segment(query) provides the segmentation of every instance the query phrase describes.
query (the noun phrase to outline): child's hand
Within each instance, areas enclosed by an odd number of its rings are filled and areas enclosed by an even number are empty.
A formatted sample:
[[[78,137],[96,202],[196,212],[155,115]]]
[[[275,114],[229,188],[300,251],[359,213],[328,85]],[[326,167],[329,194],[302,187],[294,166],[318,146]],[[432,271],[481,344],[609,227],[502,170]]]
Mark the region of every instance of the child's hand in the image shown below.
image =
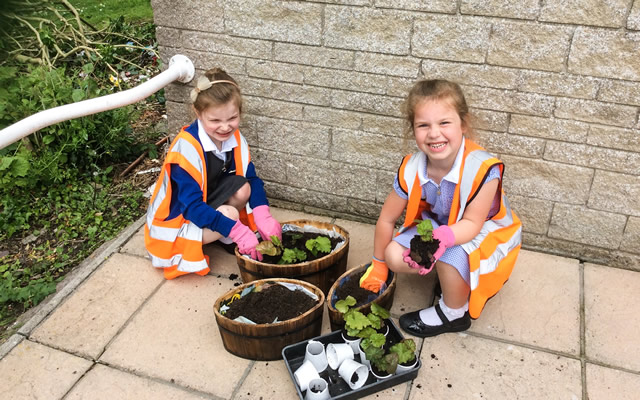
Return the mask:
[[[386,285],[386,281],[388,276],[388,268],[385,262],[377,259],[374,256],[372,262],[360,279],[360,287],[373,292],[378,293],[383,285]]]
[[[256,250],[256,246],[258,245],[258,241],[254,232],[241,222],[238,220],[230,232],[229,236],[238,246],[238,251],[242,254],[248,254],[252,259],[256,259],[262,261],[263,255]]]
[[[433,230],[433,239],[439,239],[439,246],[433,256],[433,262],[439,259],[444,253],[446,249],[453,246],[455,242],[455,237],[453,232],[449,226],[445,225],[442,225],[437,228]]]
[[[263,205],[257,207],[253,209],[253,214],[255,223],[262,239],[265,240],[270,240],[271,236],[277,236],[281,241],[282,237],[282,230],[281,225],[271,216],[268,205]]]
[[[410,249],[406,249],[403,253],[403,261],[407,263],[412,268],[419,269],[418,273],[421,275],[425,275],[432,270],[436,262],[444,253],[447,248],[452,247],[455,243],[455,237],[450,227],[446,225],[442,225],[433,230],[433,239],[439,239],[439,247],[433,255],[431,264],[429,268],[424,267],[416,263],[410,256]]]
[[[435,261],[434,259],[429,268],[424,267],[413,260],[410,255],[411,250],[409,248],[404,251],[402,255],[403,257],[403,261],[408,264],[408,266],[414,269],[418,269],[418,273],[421,275],[425,275],[432,270],[434,265],[435,265]]]

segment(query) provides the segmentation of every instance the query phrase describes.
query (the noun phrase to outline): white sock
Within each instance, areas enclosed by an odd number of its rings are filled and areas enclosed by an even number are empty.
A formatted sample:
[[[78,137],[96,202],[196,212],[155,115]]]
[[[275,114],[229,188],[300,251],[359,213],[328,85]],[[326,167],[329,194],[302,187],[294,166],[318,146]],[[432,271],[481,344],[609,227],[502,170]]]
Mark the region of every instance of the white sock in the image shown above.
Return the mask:
[[[438,326],[443,324],[435,309],[435,306],[424,309],[419,312],[420,318],[424,324],[431,326]],[[444,314],[448,319],[450,321],[463,317],[465,313],[468,309],[468,302],[460,308],[454,309],[447,306],[444,302],[442,296],[439,301],[439,304]]]
[[[218,239],[221,243],[225,244],[229,244],[233,243],[233,240],[228,237],[224,237],[224,236],[219,239]]]

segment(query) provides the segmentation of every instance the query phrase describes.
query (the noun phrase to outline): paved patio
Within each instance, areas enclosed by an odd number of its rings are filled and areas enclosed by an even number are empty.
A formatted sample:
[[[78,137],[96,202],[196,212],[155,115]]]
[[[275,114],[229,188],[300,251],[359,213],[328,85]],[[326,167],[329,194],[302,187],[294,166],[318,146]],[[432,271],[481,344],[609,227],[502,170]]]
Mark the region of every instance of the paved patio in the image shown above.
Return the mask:
[[[240,282],[235,259],[214,246],[206,246],[213,262],[211,274],[205,277],[187,276],[167,282],[144,255],[142,219],[69,275],[56,294],[0,348],[0,399],[294,399],[298,396],[283,361],[260,362],[237,358],[224,350],[212,310],[214,300]],[[522,250],[511,279],[467,332],[418,341],[422,366],[416,379],[366,397],[370,399],[637,399],[640,392],[640,320],[636,307],[640,302],[640,273],[591,264],[581,264],[578,260]],[[280,222],[304,218],[336,223],[350,232],[349,267],[369,262],[375,226],[275,208],[274,215]],[[433,298],[433,278],[401,276],[392,311],[393,317],[429,305]],[[330,332],[326,311],[322,334]]]

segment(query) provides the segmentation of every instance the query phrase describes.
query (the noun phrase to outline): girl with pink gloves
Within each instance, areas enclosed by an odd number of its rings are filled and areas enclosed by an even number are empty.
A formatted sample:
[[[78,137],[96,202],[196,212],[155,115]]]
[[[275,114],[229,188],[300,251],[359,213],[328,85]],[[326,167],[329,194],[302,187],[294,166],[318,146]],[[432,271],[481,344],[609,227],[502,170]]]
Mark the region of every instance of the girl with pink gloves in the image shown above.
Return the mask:
[[[155,268],[163,268],[165,279],[171,279],[190,273],[205,275],[210,271],[208,256],[204,255],[201,245],[217,241],[226,244],[236,243],[239,253],[261,260],[262,256],[256,249],[258,241],[254,231],[258,231],[261,237],[267,239],[274,235],[281,239],[281,225],[271,216],[262,180],[257,175],[251,159],[247,142],[238,129],[242,110],[242,98],[240,89],[234,79],[221,69],[215,68],[208,71],[198,79],[190,96],[197,119],[190,125],[183,127],[172,143],[155,186],[148,210],[145,231],[145,245]]]
[[[377,293],[387,280],[388,271],[424,275],[435,267],[442,292],[441,298],[434,306],[402,315],[399,320],[402,329],[414,336],[427,337],[447,332],[464,331],[470,327],[471,321],[479,316],[487,300],[497,293],[509,277],[520,249],[521,241],[521,222],[511,209],[502,189],[504,164],[471,140],[473,136],[470,112],[460,85],[444,80],[424,80],[415,84],[405,102],[405,112],[408,131],[415,140],[418,151],[404,157],[394,183],[394,188],[385,201],[376,225],[373,260],[360,281],[360,286]],[[410,241],[416,233],[416,220],[430,219],[434,228],[433,238],[439,240],[439,246],[427,268],[417,264],[410,256]],[[402,230],[394,236],[395,224],[406,209],[406,214]]]

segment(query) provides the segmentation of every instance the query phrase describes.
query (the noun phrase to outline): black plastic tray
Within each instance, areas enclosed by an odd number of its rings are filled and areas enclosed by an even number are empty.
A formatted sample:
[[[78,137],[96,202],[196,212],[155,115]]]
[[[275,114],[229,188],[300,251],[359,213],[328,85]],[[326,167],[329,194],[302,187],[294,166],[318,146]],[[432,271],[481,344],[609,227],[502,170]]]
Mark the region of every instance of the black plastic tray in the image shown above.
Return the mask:
[[[417,377],[418,371],[421,366],[421,360],[418,358],[416,366],[412,369],[395,374],[390,377],[380,381],[369,371],[369,375],[364,385],[360,389],[352,390],[344,380],[338,375],[337,371],[329,367],[324,371],[319,376],[327,381],[330,394],[330,399],[358,399],[362,397],[388,388]],[[335,331],[328,334],[320,336],[284,347],[282,351],[282,355],[293,383],[300,398],[303,400],[304,396],[295,380],[294,373],[301,365],[304,361],[304,357],[307,344],[309,340],[314,340],[323,343],[325,346],[330,343],[344,343],[340,331]],[[392,320],[385,320],[389,327],[389,332],[387,335],[387,339],[390,344],[396,343],[404,338],[399,330]],[[360,362],[360,356],[356,354],[353,359]]]

